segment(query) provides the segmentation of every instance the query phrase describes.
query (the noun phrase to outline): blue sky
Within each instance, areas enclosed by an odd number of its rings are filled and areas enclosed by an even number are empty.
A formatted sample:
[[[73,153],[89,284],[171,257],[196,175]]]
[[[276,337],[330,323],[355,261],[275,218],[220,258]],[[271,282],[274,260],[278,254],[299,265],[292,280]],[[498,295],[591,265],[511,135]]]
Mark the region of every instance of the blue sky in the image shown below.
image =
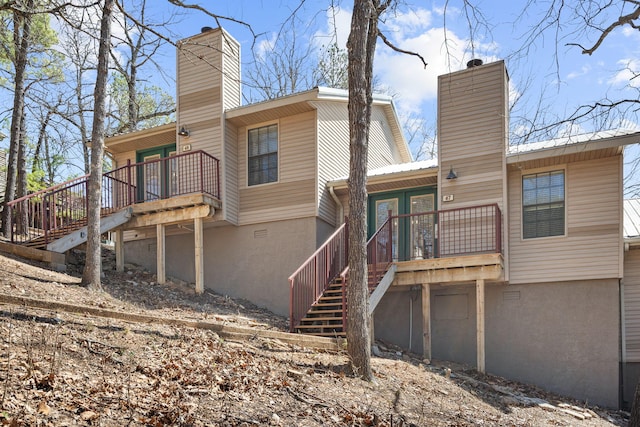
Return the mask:
[[[629,68],[640,72],[640,31],[616,30],[592,56],[582,55],[578,47],[566,45],[574,41],[588,45],[594,42],[578,32],[579,28],[567,24],[558,36],[552,31],[530,43],[526,38],[527,32],[546,11],[530,6],[522,16],[522,2],[479,2],[485,26],[481,25],[474,29],[474,40],[470,41],[469,28],[460,2],[450,1],[445,15],[443,8],[444,2],[408,1],[402,7],[388,13],[381,27],[389,39],[400,48],[420,53],[429,64],[425,69],[417,58],[394,52],[379,41],[375,63],[375,73],[381,85],[394,95],[397,108],[401,115],[420,115],[435,123],[436,84],[438,75],[464,68],[464,64],[473,57],[488,62],[500,59],[506,60],[511,80],[511,98],[515,99],[522,95],[524,100],[513,114],[530,117],[541,113],[564,118],[578,106],[605,98],[615,99],[630,97],[637,99],[640,82],[635,82],[636,89],[624,89],[629,83]],[[236,0],[231,2],[199,2],[213,12],[249,23],[258,37],[257,43],[273,39],[294,10],[303,21],[302,36],[308,43],[323,44],[327,36],[335,21],[339,45],[345,46],[349,30],[351,1],[336,1],[339,7],[328,9],[329,1],[305,0],[299,10],[300,1],[270,0]],[[196,33],[204,26],[215,26],[213,20],[202,13],[188,10],[181,23],[172,28],[177,38],[187,37]],[[244,60],[248,60],[253,38],[244,26],[222,20],[222,24],[242,45]],[[627,127],[639,126],[632,120],[615,125]],[[572,128],[571,132],[580,132],[588,128]]]
[[[375,61],[375,74],[380,85],[393,95],[400,116],[423,117],[428,127],[435,129],[437,76],[464,68],[470,58],[479,58],[486,62],[502,59],[506,61],[511,79],[511,100],[522,97],[512,115],[513,122],[522,117],[531,119],[537,115],[566,118],[577,106],[605,99],[639,98],[640,77],[629,88],[629,69],[640,72],[640,32],[636,30],[616,30],[592,56],[582,55],[578,47],[566,45],[571,42],[581,42],[588,46],[595,41],[578,32],[581,27],[567,23],[558,37],[552,30],[532,41],[526,38],[527,33],[546,11],[533,7],[538,3],[517,2],[476,1],[482,9],[481,24],[473,27],[473,40],[460,0],[450,0],[445,14],[443,0],[431,1],[405,0],[402,7],[387,13],[381,27],[388,38],[398,47],[420,53],[429,64],[426,68],[414,57],[395,52],[379,41]],[[217,14],[248,23],[258,36],[255,40],[246,26],[222,19],[220,24],[242,44],[243,61],[250,61],[252,44],[258,49],[264,41],[273,40],[294,11],[300,20],[298,42],[319,46],[327,43],[334,24],[337,30],[338,44],[345,46],[349,31],[351,0],[304,0],[301,7],[300,0],[235,0],[231,1],[202,1],[198,3]],[[157,22],[163,22],[170,13],[180,13],[179,21],[161,30],[175,41],[198,33],[203,26],[216,27],[215,21],[204,13],[190,9],[178,9],[164,0],[147,1],[149,15]],[[173,47],[166,46],[160,61],[168,76],[175,76],[175,52]],[[175,83],[169,79],[160,79],[154,69],[148,78],[175,96]],[[637,114],[629,120],[607,126],[639,129]],[[567,130],[574,133],[591,130],[588,123],[582,127],[574,127]],[[524,3],[530,4],[524,15],[521,9]],[[512,131],[522,133],[523,129],[512,127]],[[417,145],[411,149],[417,155]],[[127,0],[128,4],[138,0]]]

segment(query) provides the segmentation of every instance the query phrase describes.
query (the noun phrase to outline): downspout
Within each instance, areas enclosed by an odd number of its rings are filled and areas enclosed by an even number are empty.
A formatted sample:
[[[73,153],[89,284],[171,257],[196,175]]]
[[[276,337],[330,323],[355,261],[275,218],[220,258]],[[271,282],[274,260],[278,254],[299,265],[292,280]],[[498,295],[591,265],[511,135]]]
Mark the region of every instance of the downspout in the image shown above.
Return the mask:
[[[335,202],[338,207],[338,225],[342,224],[344,220],[344,207],[342,203],[335,193],[334,191],[334,187],[333,186],[329,186],[329,192],[331,196]]]
[[[626,363],[626,339],[625,328],[624,293],[624,283],[623,279],[619,279],[619,294],[620,302],[619,300],[620,312],[620,358],[621,362],[619,368],[619,400],[618,406],[620,409],[624,409],[625,399],[624,394]]]

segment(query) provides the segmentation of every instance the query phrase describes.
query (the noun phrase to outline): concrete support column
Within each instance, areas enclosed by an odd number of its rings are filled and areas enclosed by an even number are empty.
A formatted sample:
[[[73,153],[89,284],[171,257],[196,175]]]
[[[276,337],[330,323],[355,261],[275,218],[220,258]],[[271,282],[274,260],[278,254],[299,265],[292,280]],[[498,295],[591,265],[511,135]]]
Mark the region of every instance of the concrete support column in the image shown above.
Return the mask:
[[[194,233],[195,263],[195,277],[196,293],[200,294],[204,292],[204,267],[203,244],[203,218],[194,218]]]
[[[477,338],[477,370],[483,374],[485,371],[485,284],[484,279],[478,279],[476,282],[476,322],[477,330],[476,328]]]
[[[431,360],[432,356],[431,355],[431,322],[430,320],[431,316],[430,309],[430,284],[428,283],[422,285],[422,316],[423,322],[422,326],[423,334],[423,355],[425,359]]]
[[[115,247],[116,269],[117,272],[124,272],[124,240],[123,235],[124,233],[122,229],[116,229],[115,232]]]
[[[164,284],[166,281],[166,266],[165,231],[165,224],[156,224],[157,240],[157,282],[160,284]]]

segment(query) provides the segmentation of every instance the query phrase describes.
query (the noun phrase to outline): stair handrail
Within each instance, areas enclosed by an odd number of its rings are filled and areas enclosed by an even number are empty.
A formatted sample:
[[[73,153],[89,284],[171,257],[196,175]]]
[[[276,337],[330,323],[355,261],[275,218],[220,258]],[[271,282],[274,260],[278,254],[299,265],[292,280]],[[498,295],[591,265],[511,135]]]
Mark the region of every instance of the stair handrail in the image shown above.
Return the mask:
[[[343,330],[346,334],[347,318],[347,309],[346,288],[348,280],[349,266],[347,266],[340,275],[341,279],[342,291],[342,320]]]
[[[383,223],[369,239],[367,242],[367,275],[369,281],[372,277],[374,281],[368,283],[369,294],[375,289],[393,263],[393,244],[392,240],[393,232],[393,219],[392,212],[389,210],[387,219]],[[346,290],[349,279],[349,266],[347,265],[340,275],[342,283],[342,320],[343,330],[346,331],[348,306],[347,305]],[[387,232],[384,244],[384,250],[381,258],[378,251],[373,249],[378,247],[379,239],[385,231]]]
[[[10,221],[10,236],[12,243],[17,241],[16,230],[22,237],[20,242],[26,242],[36,237],[43,237],[46,245],[52,230],[60,229],[67,230],[72,222],[86,218],[87,201],[86,196],[89,174],[25,195],[7,203]],[[199,191],[220,198],[220,182],[219,159],[202,150],[192,152],[180,154],[166,158],[132,164],[130,163],[102,174],[102,179],[106,181],[102,189],[101,201],[102,214],[107,214],[139,202],[135,196],[138,168],[146,164],[153,163],[175,161],[179,172],[184,158],[187,174],[196,175],[199,186],[190,184],[182,194]],[[56,209],[56,201],[50,198],[68,191],[70,200],[74,202],[68,210],[61,212]],[[115,201],[113,186],[107,185],[108,181],[129,187],[125,194],[118,194],[119,200]],[[122,171],[126,172],[121,178],[117,173]],[[38,196],[42,199],[33,202]],[[168,194],[168,198],[177,194]],[[57,227],[60,221],[63,227]],[[57,218],[60,213],[63,218]],[[198,159],[191,162],[191,158]]]
[[[369,284],[368,284],[370,293],[375,289],[386,273],[393,262],[393,218],[392,211],[388,211],[388,216],[384,223],[380,226],[367,242],[367,259]]]
[[[345,222],[293,273],[289,276],[290,296],[290,332],[294,331],[295,327],[313,304],[321,297],[331,281],[337,277],[346,267],[348,257],[347,252],[348,248],[347,223]]]
[[[10,207],[20,202],[48,193],[56,191],[62,188],[72,184],[74,185],[85,180],[89,178],[89,174],[81,176],[72,179],[37,191],[26,195],[8,202],[6,206]]]

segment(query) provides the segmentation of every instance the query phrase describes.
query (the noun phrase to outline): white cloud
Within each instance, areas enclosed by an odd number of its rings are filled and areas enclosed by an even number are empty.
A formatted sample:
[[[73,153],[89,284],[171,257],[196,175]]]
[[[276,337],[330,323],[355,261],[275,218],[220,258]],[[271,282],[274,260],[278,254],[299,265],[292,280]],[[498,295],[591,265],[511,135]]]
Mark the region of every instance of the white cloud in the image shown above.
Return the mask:
[[[640,88],[640,58],[631,58],[629,59],[620,59],[617,63],[620,68],[610,80],[609,83],[615,85],[628,86],[634,88]]]
[[[412,10],[387,13],[380,25],[380,29],[397,48],[420,54],[429,65],[425,68],[418,57],[394,51],[379,40],[374,61],[374,76],[383,88],[387,89],[392,94],[401,115],[422,114],[425,109],[425,104],[435,101],[437,94],[437,76],[462,69],[467,60],[471,59],[468,53],[470,44],[468,40],[460,37],[452,31],[445,32],[444,27],[435,25],[436,17],[440,16],[443,11],[435,9],[413,8]],[[320,44],[324,44],[336,29],[338,45],[345,48],[350,29],[351,19],[351,10],[337,8],[328,11],[326,27],[315,35]],[[492,42],[484,43],[475,39],[474,49],[476,57],[488,62],[495,60],[498,45]],[[512,93],[517,93],[516,89],[512,87]],[[454,12],[449,8],[448,14]]]
[[[588,65],[583,65],[580,70],[575,71],[571,72],[567,75],[567,80],[571,80],[588,74],[591,70],[591,67]]]
[[[339,7],[334,7],[327,10],[326,19],[326,26],[315,34],[314,40],[317,41],[318,46],[327,45],[335,41],[342,48],[346,49],[347,40],[350,32],[351,18],[351,11],[346,10]]]

